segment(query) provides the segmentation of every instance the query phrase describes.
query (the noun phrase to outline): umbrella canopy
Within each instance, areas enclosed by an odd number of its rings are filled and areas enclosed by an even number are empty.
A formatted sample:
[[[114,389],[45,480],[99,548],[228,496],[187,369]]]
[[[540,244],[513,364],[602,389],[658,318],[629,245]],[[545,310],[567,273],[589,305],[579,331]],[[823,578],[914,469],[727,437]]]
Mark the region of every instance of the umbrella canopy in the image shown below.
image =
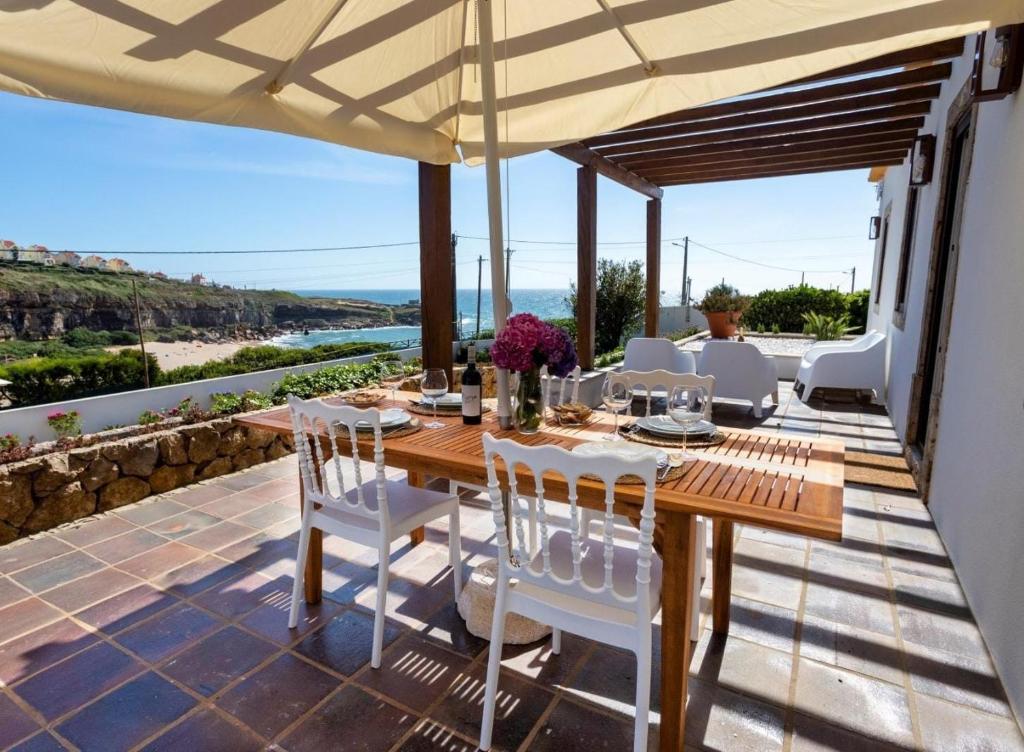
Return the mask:
[[[493,17],[499,156],[522,154],[568,143],[677,110],[762,89],[901,49],[975,32],[991,26],[1024,21],[1023,0],[645,0],[501,0],[0,0],[0,90],[184,119],[280,131],[437,164],[481,161],[485,150],[479,45],[480,3],[489,3]]]

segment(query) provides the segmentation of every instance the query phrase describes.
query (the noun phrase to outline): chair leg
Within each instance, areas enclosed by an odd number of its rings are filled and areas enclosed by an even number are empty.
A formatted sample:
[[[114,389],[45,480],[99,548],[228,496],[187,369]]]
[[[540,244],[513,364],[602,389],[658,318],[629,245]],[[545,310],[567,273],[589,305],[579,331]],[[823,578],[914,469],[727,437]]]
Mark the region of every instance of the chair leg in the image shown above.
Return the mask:
[[[588,508],[580,508],[580,532],[581,538],[589,538],[591,529],[591,524],[595,516],[596,516],[594,511]]]
[[[649,625],[641,629],[640,642],[636,653],[637,661],[637,679],[635,707],[634,752],[646,752],[648,732],[652,666],[651,628]]]
[[[451,480],[449,482],[449,495],[454,496],[459,495],[459,485],[455,481]]]
[[[561,652],[561,646],[562,630],[553,627],[552,632],[552,653],[558,656]]]
[[[762,418],[762,398],[757,398],[759,399],[752,400],[753,406],[753,411],[754,417],[758,419]]]
[[[460,523],[460,517],[458,507],[449,516],[449,552],[450,564],[453,574],[453,580],[455,595],[457,601],[462,590],[462,573],[461,550]]]
[[[480,749],[485,751],[490,749],[492,741],[493,727],[496,709],[496,698],[503,639],[506,608],[505,604],[508,584],[505,578],[499,573],[493,618],[485,688],[484,709],[481,727]]]
[[[386,611],[386,601],[389,577],[390,541],[382,540],[379,547],[379,556],[377,590],[376,609],[374,620],[371,662],[371,667],[375,669],[380,667]]]
[[[773,404],[778,405],[780,401],[779,400],[779,393],[777,389],[771,393],[771,395]]]
[[[303,594],[304,576],[310,536],[310,522],[307,516],[303,515],[296,561],[296,565],[288,624],[289,630],[297,627],[299,605]]]
[[[528,499],[528,528],[529,550],[531,557],[538,551],[538,532],[537,509],[537,502],[536,498],[532,497]]]

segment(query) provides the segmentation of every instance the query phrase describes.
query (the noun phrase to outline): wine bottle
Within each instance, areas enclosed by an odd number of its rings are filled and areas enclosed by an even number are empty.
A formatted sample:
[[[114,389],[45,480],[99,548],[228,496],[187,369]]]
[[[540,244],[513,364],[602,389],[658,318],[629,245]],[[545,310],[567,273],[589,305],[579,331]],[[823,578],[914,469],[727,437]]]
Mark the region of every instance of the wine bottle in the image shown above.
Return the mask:
[[[475,364],[475,345],[468,345],[468,353],[467,366],[461,377],[462,409],[462,418],[464,424],[476,425],[481,423],[481,399],[482,377]]]

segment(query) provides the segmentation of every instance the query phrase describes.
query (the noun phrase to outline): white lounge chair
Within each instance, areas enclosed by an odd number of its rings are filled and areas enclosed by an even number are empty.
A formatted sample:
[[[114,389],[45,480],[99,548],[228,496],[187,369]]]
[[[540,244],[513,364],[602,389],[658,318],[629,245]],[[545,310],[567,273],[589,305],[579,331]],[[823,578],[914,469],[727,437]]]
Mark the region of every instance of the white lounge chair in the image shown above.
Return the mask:
[[[680,350],[672,341],[665,338],[643,338],[637,337],[629,340],[626,345],[622,370],[637,371],[653,371],[660,370],[676,373],[696,373],[696,363],[693,353]]]
[[[885,400],[885,343],[886,335],[876,330],[871,330],[854,340],[846,342],[824,342],[813,345],[802,358],[794,386],[802,384],[804,388],[799,398],[806,403],[816,387],[872,390],[877,401]]]
[[[778,383],[777,368],[774,358],[764,355],[752,343],[727,340],[711,340],[705,344],[700,357],[698,373],[715,377],[715,398],[726,398],[747,400],[752,403],[755,418],[761,418],[763,398],[771,396],[773,403],[778,404]]]

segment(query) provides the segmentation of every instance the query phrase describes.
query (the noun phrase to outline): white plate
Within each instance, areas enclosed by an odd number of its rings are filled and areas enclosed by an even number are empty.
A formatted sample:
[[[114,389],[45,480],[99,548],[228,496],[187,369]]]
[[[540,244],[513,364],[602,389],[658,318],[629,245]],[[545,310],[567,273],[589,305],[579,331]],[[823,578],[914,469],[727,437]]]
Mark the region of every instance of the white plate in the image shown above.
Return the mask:
[[[446,393],[444,396],[437,399],[437,405],[440,407],[454,407],[461,406],[462,402],[462,397],[461,393]],[[417,404],[428,406],[432,406],[432,402],[429,398],[423,397]]]
[[[404,410],[397,408],[390,408],[380,411],[380,422],[382,429],[394,428],[406,424],[411,420],[412,416]],[[365,430],[370,428],[370,424],[365,421],[359,421],[356,425],[357,429]]]
[[[664,436],[681,437],[685,432],[687,436],[704,435],[713,433],[716,429],[714,424],[705,420],[701,420],[686,428],[677,423],[670,417],[666,415],[658,415],[656,416],[642,417],[637,419],[637,426],[654,434]]]
[[[624,441],[609,442],[605,441],[583,443],[574,447],[572,452],[584,456],[614,456],[629,459],[645,457],[655,457],[659,465],[667,464],[668,459],[667,453],[657,448]]]

